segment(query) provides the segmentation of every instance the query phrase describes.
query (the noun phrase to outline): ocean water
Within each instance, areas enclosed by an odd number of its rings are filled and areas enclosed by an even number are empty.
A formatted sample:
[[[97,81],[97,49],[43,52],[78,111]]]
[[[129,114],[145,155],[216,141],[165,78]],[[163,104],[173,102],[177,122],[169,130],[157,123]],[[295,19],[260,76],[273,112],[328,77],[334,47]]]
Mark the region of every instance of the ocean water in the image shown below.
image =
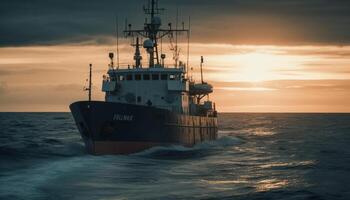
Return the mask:
[[[129,155],[91,156],[85,153],[83,145],[70,113],[0,113],[0,199],[66,199],[82,199],[86,200],[95,199],[107,200],[122,199],[277,199],[345,199],[350,199],[350,114],[220,114],[219,119],[219,140],[203,143],[191,148],[178,146],[164,147],[156,147],[137,154]]]

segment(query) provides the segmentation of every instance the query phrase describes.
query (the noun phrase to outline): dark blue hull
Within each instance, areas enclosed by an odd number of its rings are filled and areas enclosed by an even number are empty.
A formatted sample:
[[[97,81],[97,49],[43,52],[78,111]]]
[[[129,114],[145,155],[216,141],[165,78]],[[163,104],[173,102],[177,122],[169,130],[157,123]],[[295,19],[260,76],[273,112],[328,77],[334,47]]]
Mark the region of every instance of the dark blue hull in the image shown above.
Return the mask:
[[[167,110],[148,106],[143,106],[128,104],[94,101],[80,101],[70,105],[71,111],[84,141],[88,152],[94,154],[124,154],[137,152],[155,146],[177,144],[187,146],[192,146],[197,143],[207,140],[213,140],[217,138],[217,117],[207,117],[184,115],[175,114]]]

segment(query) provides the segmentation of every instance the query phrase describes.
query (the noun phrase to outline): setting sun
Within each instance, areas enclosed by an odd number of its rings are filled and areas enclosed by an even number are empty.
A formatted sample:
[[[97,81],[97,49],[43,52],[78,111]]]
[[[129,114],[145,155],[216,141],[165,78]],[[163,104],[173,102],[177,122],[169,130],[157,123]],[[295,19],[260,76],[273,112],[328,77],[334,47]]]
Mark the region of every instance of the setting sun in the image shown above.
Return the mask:
[[[274,75],[273,70],[276,69],[278,64],[275,62],[278,58],[279,57],[271,54],[261,53],[247,53],[249,54],[238,55],[235,59],[239,66],[237,72],[238,76],[237,78],[243,81],[250,81],[254,82],[266,80],[270,80],[274,78]]]

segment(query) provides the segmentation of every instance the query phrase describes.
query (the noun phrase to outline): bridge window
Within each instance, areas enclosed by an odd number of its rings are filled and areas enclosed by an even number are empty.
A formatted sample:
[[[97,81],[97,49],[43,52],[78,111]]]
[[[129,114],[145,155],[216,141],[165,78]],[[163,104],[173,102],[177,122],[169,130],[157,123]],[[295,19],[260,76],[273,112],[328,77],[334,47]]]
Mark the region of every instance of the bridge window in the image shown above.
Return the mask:
[[[168,75],[166,74],[161,74],[161,80],[167,80],[168,79]]]
[[[127,80],[133,80],[133,78],[132,74],[127,74],[126,79]]]
[[[144,74],[143,76],[143,80],[150,80],[150,74]]]
[[[159,80],[159,74],[152,74],[152,80]]]
[[[141,74],[135,74],[135,80],[141,80]]]

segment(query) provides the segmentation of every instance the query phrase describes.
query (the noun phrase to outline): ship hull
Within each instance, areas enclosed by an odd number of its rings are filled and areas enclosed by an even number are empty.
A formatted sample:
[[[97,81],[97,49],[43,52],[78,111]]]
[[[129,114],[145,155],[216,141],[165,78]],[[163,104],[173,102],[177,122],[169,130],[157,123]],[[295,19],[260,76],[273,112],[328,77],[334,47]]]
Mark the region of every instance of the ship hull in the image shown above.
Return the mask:
[[[216,117],[207,117],[184,115],[176,114],[167,110],[153,107],[119,103],[95,101],[79,101],[70,105],[71,111],[84,142],[88,153],[97,155],[110,154],[127,154],[134,153],[156,146],[181,145],[190,147],[197,143],[209,140],[215,140],[217,137],[218,126]]]

